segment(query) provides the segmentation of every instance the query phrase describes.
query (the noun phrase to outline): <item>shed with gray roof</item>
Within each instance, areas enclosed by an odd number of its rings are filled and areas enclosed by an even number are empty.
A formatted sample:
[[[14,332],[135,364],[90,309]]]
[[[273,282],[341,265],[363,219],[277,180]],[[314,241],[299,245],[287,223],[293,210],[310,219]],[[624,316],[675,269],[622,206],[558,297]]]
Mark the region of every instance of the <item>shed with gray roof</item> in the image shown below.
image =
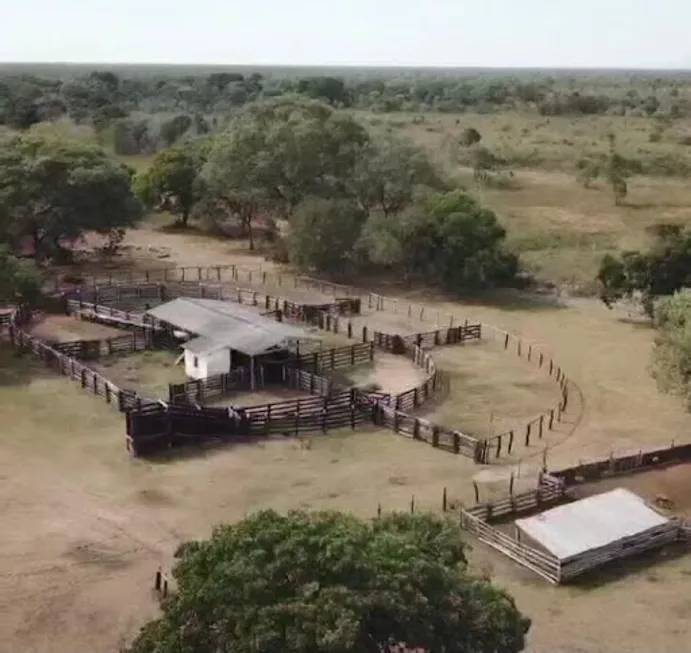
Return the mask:
[[[147,311],[147,315],[194,336],[182,346],[185,351],[185,366],[187,375],[197,379],[229,372],[234,363],[232,352],[237,352],[250,358],[250,366],[254,366],[254,357],[274,351],[295,350],[301,341],[319,341],[320,339],[304,329],[266,317],[241,304],[218,300],[195,298],[178,298]]]

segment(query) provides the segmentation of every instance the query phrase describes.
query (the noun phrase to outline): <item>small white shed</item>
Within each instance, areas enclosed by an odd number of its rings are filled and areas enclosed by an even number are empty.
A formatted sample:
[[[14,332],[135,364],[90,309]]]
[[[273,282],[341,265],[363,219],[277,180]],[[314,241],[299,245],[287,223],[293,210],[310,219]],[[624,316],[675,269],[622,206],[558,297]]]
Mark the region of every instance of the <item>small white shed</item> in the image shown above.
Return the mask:
[[[232,361],[232,353],[229,347],[203,337],[197,337],[183,344],[185,371],[187,376],[194,379],[203,379],[214,375],[227,373],[231,369]]]
[[[252,382],[254,378],[254,357],[270,352],[283,349],[295,349],[300,341],[321,340],[303,329],[261,315],[250,308],[233,302],[217,300],[190,298],[179,298],[148,311],[147,314],[178,329],[195,336],[182,344],[186,375],[194,379],[202,379],[215,375],[228,373],[234,365],[233,353],[250,364]]]

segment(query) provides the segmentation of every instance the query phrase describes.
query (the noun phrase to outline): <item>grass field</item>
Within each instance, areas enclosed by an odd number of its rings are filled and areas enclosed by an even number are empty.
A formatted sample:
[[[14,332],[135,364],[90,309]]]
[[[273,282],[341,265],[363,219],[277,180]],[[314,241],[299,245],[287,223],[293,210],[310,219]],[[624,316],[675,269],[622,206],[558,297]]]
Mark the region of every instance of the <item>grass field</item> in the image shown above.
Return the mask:
[[[256,507],[336,508],[367,516],[383,509],[408,509],[413,493],[420,508],[439,509],[444,485],[455,501],[474,501],[470,480],[476,476],[491,487],[504,485],[514,463],[486,468],[384,431],[342,432],[315,439],[309,451],[287,440],[231,447],[158,464],[131,460],[126,456],[121,416],[65,379],[47,374],[33,361],[0,347],[0,399],[3,409],[3,435],[0,445],[0,495],[7,543],[0,558],[0,650],[44,651],[65,650],[111,651],[131,636],[137,625],[156,612],[149,585],[157,564],[167,564],[178,541],[205,536],[216,522],[237,519]],[[648,225],[662,221],[688,222],[691,192],[682,179],[634,176],[626,204],[617,208],[604,185],[587,191],[578,185],[570,170],[581,155],[606,148],[606,133],[615,129],[622,153],[651,162],[657,157],[691,157],[682,141],[687,125],[680,120],[656,142],[648,141],[655,122],[648,118],[542,119],[526,116],[431,116],[418,126],[405,116],[374,116],[417,139],[498,212],[527,264],[546,278],[586,293],[602,253],[645,243]],[[541,347],[563,366],[572,382],[575,401],[568,432],[548,442],[547,465],[556,468],[588,458],[687,441],[691,419],[677,399],[659,394],[647,370],[654,332],[588,298],[565,298],[562,307],[529,301],[451,301],[420,290],[409,296],[430,306],[430,311],[498,325]],[[508,590],[533,620],[529,653],[680,653],[691,634],[688,558],[658,559],[656,564],[589,587],[551,588],[481,544],[474,544],[471,562]],[[435,361],[452,376],[451,398],[432,409],[442,421],[487,428],[528,417],[554,404],[554,386],[512,354],[476,346],[435,350]],[[161,229],[160,219],[128,235],[130,265],[149,266],[157,260],[151,248],[166,249],[160,265],[235,264],[272,267],[235,243],[222,242],[201,234],[187,236]],[[445,144],[466,125],[479,129],[486,144],[514,161],[515,189],[476,189]],[[168,385],[164,374],[145,378],[144,367],[123,372],[141,376],[143,385]],[[528,451],[519,469],[527,476],[539,461],[542,450]],[[648,491],[675,484],[675,479],[656,479]],[[389,371],[384,378],[398,385],[402,371]]]
[[[660,222],[690,223],[691,190],[686,182],[691,166],[691,120],[677,120],[669,126],[651,118],[619,117],[547,118],[531,114],[479,115],[466,113],[459,115],[427,114],[422,124],[413,123],[419,116],[400,114],[386,116],[361,114],[363,121],[380,128],[391,127],[396,133],[408,136],[428,150],[431,156],[453,176],[497,212],[508,232],[508,242],[520,253],[527,267],[543,278],[582,292],[591,293],[598,263],[603,254],[645,244],[649,238],[645,228]],[[651,173],[647,176],[634,176],[629,182],[629,194],[623,206],[615,207],[611,191],[602,181],[596,181],[590,189],[583,188],[576,180],[575,167],[578,159],[607,151],[609,133],[616,136],[617,149],[622,155],[640,162]],[[477,188],[468,169],[468,150],[456,145],[460,132],[467,127],[474,127],[482,136],[481,144],[509,162],[507,167],[516,174],[509,189]],[[651,134],[660,133],[660,141],[651,142]]]

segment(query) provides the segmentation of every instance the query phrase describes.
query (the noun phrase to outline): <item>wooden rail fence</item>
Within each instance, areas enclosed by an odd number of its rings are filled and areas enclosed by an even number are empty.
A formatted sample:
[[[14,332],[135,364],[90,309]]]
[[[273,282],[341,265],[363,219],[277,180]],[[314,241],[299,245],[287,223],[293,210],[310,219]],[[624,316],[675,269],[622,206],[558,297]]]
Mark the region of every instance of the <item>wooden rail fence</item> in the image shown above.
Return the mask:
[[[616,456],[612,455],[587,462],[579,461],[576,465],[558,470],[543,471],[539,476],[536,489],[461,509],[461,526],[495,549],[555,584],[566,582],[604,563],[676,541],[691,541],[691,524],[684,519],[674,518],[653,532],[627,538],[623,541],[589,551],[563,563],[549,553],[535,548],[493,527],[492,523],[539,510],[544,510],[571,498],[571,489],[579,484],[593,482],[613,476],[639,473],[667,466],[691,461],[691,443]]]

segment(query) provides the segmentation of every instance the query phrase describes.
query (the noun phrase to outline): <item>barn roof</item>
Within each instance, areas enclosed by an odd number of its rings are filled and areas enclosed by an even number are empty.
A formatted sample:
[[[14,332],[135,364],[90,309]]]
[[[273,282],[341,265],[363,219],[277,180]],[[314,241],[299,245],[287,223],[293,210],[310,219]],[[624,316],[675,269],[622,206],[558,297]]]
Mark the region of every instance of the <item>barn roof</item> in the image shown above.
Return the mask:
[[[516,526],[533,540],[562,561],[586,552],[644,532],[666,524],[669,520],[648,506],[641,497],[623,488],[618,488],[611,491],[593,496],[548,510],[532,517],[516,520]]]
[[[283,345],[299,340],[314,340],[318,338],[303,329],[265,317],[240,304],[218,300],[191,298],[178,298],[147,311],[148,315],[198,336],[184,345],[185,349],[198,354],[210,353],[215,350],[227,347],[249,355],[257,355],[277,346]]]

